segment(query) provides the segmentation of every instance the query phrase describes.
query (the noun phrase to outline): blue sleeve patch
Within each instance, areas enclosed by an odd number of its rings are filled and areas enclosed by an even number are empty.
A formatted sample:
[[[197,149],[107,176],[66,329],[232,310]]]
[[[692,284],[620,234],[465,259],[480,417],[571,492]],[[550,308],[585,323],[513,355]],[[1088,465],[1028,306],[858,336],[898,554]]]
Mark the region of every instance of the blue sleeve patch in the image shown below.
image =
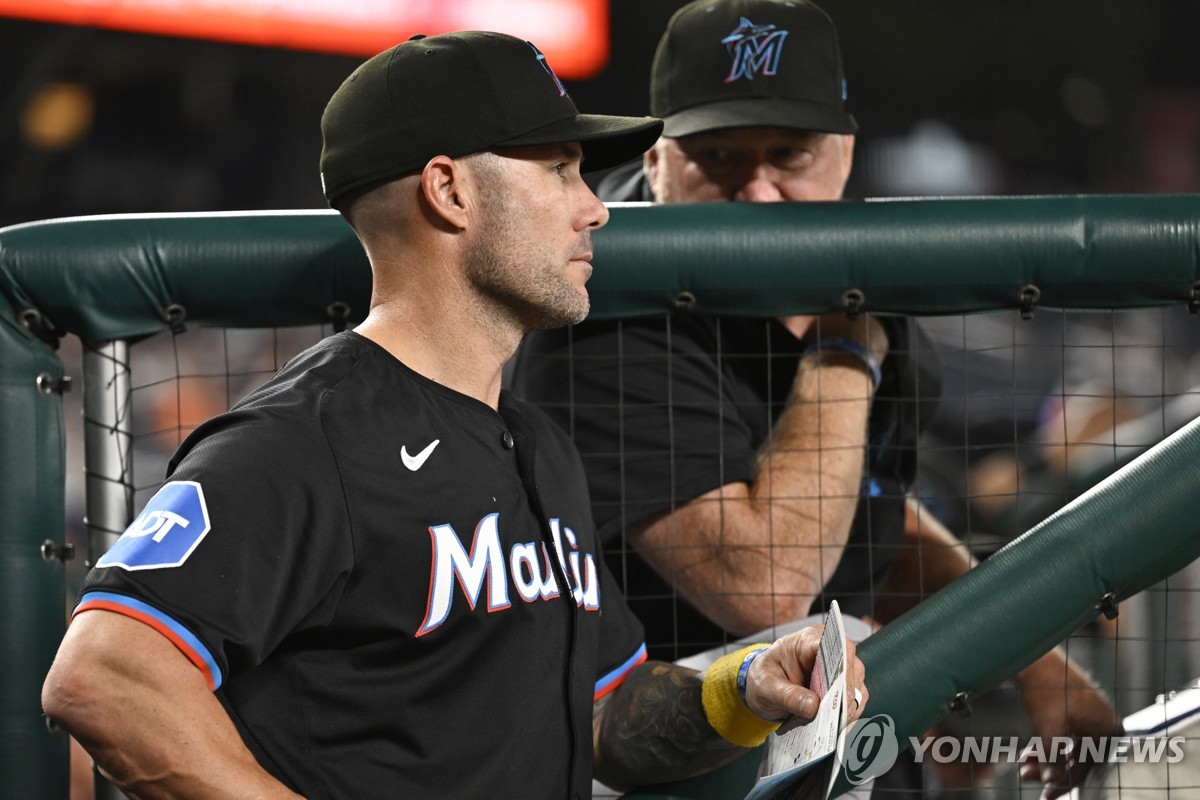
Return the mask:
[[[121,537],[97,563],[96,567],[120,567],[131,571],[135,570],[177,567],[184,563],[211,528],[202,489],[198,483],[187,481],[173,481],[163,485]]]

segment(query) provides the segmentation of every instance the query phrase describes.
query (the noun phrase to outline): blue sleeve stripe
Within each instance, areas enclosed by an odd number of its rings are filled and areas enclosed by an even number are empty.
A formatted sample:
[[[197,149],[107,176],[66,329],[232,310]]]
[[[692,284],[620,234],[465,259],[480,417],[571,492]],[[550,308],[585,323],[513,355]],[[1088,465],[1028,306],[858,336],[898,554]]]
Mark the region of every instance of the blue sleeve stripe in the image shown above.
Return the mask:
[[[183,651],[184,655],[201,669],[214,691],[222,685],[223,675],[216,661],[207,647],[183,625],[168,615],[147,603],[125,595],[100,591],[92,591],[84,594],[72,615],[94,608],[102,608],[122,613],[147,624],[159,631]]]
[[[647,660],[646,646],[643,642],[634,654],[621,665],[604,676],[595,683],[594,699],[598,700],[617,688],[632,669]]]

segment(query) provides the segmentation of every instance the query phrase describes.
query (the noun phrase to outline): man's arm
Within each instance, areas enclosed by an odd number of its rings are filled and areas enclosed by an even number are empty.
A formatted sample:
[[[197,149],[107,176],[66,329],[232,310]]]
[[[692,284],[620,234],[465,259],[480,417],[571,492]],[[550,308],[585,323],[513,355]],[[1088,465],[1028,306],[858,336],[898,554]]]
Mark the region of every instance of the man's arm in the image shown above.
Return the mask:
[[[593,717],[594,764],[596,777],[608,786],[624,790],[640,784],[664,782],[690,777],[725,765],[745,751],[721,738],[708,723],[701,702],[702,676],[696,671],[670,663],[650,661],[641,665],[629,674],[617,691],[596,702]]]
[[[42,706],[51,721],[74,736],[92,756],[104,776],[135,800],[162,798],[298,798],[259,766],[199,671],[170,641],[147,625],[117,613],[94,609],[80,614],[71,623],[42,689]]]
[[[966,546],[916,500],[908,499],[905,505],[905,527],[903,539],[886,582],[875,602],[875,617],[879,623],[889,623],[933,593],[948,585],[978,564]]]
[[[615,692],[595,704],[593,721],[595,776],[607,785],[620,789],[676,780],[712,771],[746,752],[744,748],[726,741],[710,722],[702,697],[707,674],[664,662],[647,662],[632,672]],[[745,697],[737,700],[757,718],[777,721],[795,716],[812,719],[820,701],[808,687],[823,627],[817,625],[785,636],[753,660],[747,673]],[[853,642],[847,642],[847,694],[858,690],[861,704],[847,706],[848,724],[860,716],[868,699],[862,662],[856,656]]]
[[[1017,676],[1022,702],[1028,714],[1034,733],[1045,740],[1055,736],[1082,737],[1103,737],[1119,735],[1123,728],[1117,714],[1104,695],[1087,674],[1059,648],[1055,648],[1022,671]],[[1021,779],[1042,782],[1045,787],[1044,797],[1049,800],[1062,796],[1080,784],[1092,764],[1069,757],[1053,763],[1040,763],[1030,753],[1022,757]]]
[[[639,555],[712,621],[737,637],[806,615],[812,602],[836,568],[848,537],[859,496],[867,434],[867,421],[874,390],[872,377],[860,359],[851,354],[833,348],[815,349],[800,360],[787,405],[774,426],[771,439],[760,451],[753,484],[731,482],[632,528],[627,537]],[[809,327],[812,318],[782,320],[792,333],[815,342],[838,337],[862,344],[878,363],[887,353],[887,337],[880,323],[866,315],[852,321],[841,315],[828,315]]]

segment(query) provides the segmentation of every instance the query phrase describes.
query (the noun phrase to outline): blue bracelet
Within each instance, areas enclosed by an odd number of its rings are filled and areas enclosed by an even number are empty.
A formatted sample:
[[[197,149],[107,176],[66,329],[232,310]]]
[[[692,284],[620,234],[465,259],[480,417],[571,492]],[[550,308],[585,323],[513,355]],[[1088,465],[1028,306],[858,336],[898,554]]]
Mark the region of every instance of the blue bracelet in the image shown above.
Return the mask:
[[[737,687],[743,701],[746,702],[746,684],[748,671],[752,663],[757,656],[769,648],[770,645],[764,645],[748,653],[743,659],[738,670],[737,677]]]
[[[881,368],[879,364],[862,345],[855,341],[844,338],[833,337],[820,339],[816,342],[811,344],[802,351],[801,358],[813,352],[827,349],[840,351],[854,356],[859,359],[868,370],[873,381],[874,390],[878,390],[882,380]]]

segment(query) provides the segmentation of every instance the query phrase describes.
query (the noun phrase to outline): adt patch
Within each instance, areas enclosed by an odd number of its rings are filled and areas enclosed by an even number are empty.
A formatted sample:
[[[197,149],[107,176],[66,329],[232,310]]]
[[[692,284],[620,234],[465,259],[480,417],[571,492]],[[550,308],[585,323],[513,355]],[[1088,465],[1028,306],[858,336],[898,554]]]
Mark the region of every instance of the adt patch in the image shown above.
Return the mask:
[[[211,528],[202,489],[198,483],[187,481],[173,481],[162,486],[110,550],[97,562],[96,567],[121,567],[128,570],[136,570],[174,567],[182,565]]]

